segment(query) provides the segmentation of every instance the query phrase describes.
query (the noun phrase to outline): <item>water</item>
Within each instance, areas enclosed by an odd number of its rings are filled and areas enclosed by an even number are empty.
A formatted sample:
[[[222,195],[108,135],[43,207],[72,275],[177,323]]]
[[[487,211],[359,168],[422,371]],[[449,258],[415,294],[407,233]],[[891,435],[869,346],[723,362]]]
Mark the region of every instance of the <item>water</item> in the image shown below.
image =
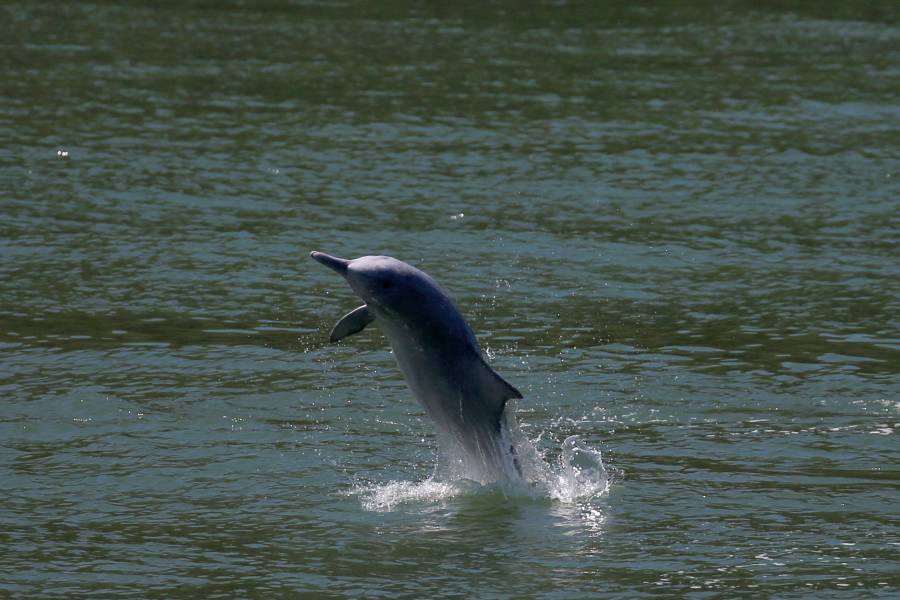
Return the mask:
[[[164,597],[294,595],[393,597],[638,597],[661,593],[682,597],[895,597],[899,591],[900,280],[898,276],[900,31],[896,3],[696,3],[667,6],[603,3],[592,9],[565,5],[422,7],[399,3],[40,3],[10,3],[0,11],[0,216],[0,596]],[[372,329],[333,347],[325,342],[332,323],[356,305],[349,288],[306,256],[313,248],[343,256],[388,253],[427,270],[455,297],[497,370],[525,394],[516,411],[522,432],[541,451],[558,487],[535,494],[430,479],[439,459],[431,425],[410,398],[383,339]]]

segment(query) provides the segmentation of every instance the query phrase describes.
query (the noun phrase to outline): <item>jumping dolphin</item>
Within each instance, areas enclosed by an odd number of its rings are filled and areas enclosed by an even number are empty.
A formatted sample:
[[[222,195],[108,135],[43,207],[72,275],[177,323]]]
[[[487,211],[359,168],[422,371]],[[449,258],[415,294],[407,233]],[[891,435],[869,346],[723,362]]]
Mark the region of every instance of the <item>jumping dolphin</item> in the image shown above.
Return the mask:
[[[329,340],[334,342],[360,331],[374,321],[386,336],[405,379],[415,398],[435,424],[443,444],[448,438],[463,452],[467,466],[477,470],[478,475],[468,477],[485,483],[506,480],[522,473],[509,437],[511,415],[504,415],[507,400],[522,398],[520,392],[506,381],[487,364],[471,329],[446,292],[427,273],[389,256],[366,256],[348,260],[313,251],[311,257],[343,276],[364,304],[344,316],[334,327]]]

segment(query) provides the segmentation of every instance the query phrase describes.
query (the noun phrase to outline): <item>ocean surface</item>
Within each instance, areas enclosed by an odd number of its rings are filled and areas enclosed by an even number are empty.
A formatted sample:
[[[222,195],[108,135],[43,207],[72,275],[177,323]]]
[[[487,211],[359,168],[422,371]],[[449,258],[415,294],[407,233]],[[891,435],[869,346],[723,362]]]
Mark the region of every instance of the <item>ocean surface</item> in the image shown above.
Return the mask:
[[[0,597],[182,598],[257,597],[480,598],[897,598],[900,592],[900,4],[894,2],[398,2],[196,2],[10,2],[0,13]],[[494,368],[525,395],[512,409],[546,476],[528,490],[432,477],[440,457],[433,426],[412,398],[377,327],[329,345],[330,327],[359,302],[342,279],[308,258],[312,249],[346,257],[387,253],[427,271],[455,298]]]

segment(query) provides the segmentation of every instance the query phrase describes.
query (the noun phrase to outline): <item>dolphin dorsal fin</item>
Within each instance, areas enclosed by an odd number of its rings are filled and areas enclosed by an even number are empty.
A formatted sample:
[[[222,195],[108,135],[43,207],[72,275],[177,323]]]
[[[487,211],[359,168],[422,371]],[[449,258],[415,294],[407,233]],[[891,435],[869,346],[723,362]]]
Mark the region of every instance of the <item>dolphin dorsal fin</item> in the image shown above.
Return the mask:
[[[469,350],[473,352],[478,358],[481,368],[477,369],[477,377],[482,387],[491,391],[484,397],[489,407],[494,414],[499,419],[502,414],[506,404],[509,399],[521,399],[523,396],[514,386],[509,383],[488,364],[481,352],[476,349],[476,347],[470,346]]]
[[[519,391],[483,361],[484,368],[481,371],[481,380],[486,387],[492,392],[484,397],[487,405],[497,422],[498,427],[507,403],[511,399],[521,399],[522,395]]]
[[[486,364],[487,369],[493,378],[493,383],[497,390],[497,395],[505,400],[512,399],[520,399],[523,397],[521,393],[488,365]]]
[[[342,317],[334,327],[330,333],[329,341],[333,343],[362,330],[369,324],[375,320],[375,316],[374,312],[370,310],[368,306],[364,304]]]

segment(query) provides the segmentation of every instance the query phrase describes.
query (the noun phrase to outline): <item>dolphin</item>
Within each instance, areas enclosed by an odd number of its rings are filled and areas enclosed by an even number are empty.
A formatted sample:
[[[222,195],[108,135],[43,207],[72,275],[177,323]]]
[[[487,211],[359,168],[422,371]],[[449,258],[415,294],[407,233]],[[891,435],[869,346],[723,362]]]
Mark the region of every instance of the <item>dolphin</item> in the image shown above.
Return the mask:
[[[451,453],[461,449],[468,478],[487,483],[521,479],[522,473],[510,435],[510,428],[514,426],[514,415],[504,415],[508,399],[522,399],[522,394],[488,365],[470,327],[445,291],[426,273],[404,262],[388,256],[366,256],[349,260],[314,251],[310,257],[341,275],[364,303],[340,319],[331,332],[330,341],[335,342],[360,331],[373,322],[384,332],[401,371],[414,397],[435,424],[442,447],[452,443]]]

